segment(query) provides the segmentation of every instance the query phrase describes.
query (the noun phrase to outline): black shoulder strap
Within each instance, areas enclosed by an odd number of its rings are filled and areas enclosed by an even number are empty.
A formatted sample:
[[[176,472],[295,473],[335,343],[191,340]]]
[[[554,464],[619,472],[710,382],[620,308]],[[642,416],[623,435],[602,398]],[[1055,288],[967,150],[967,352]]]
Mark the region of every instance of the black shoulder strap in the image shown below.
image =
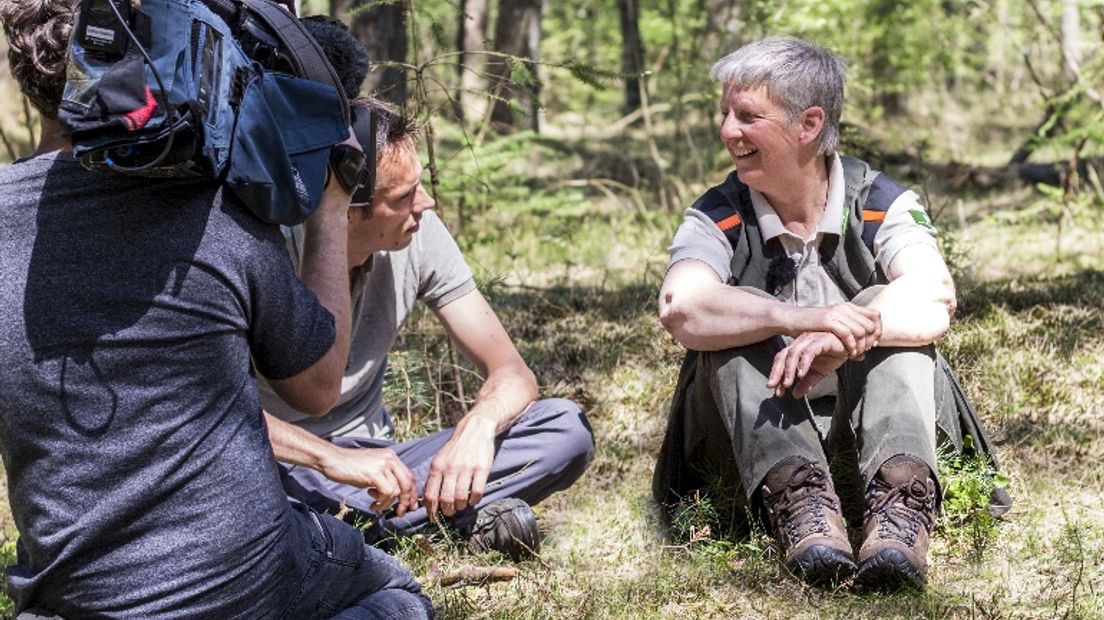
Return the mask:
[[[745,283],[747,266],[764,253],[761,248],[752,248],[748,238],[758,235],[758,225],[751,207],[749,190],[738,178],[737,173],[733,170],[722,184],[712,187],[690,207],[699,210],[713,221],[725,236],[733,251],[730,283]],[[762,279],[753,275],[753,279]]]
[[[721,186],[716,186],[711,188],[693,204],[692,208],[699,210],[710,218],[725,235],[734,248],[739,244],[740,232],[743,219],[735,205],[725,193],[721,191]]]
[[[872,284],[883,283],[884,277],[874,258],[873,242],[887,210],[904,189],[897,185],[861,160],[846,156],[840,156],[844,179],[844,210],[841,236],[833,248],[833,236],[828,236],[822,246],[823,251],[833,251],[832,260],[824,262],[841,288],[850,298]]]
[[[864,243],[872,253],[875,236],[885,218],[886,213],[897,198],[907,190],[885,175],[875,172],[876,176],[871,184],[866,198],[862,205],[862,217],[863,227],[862,238]]]

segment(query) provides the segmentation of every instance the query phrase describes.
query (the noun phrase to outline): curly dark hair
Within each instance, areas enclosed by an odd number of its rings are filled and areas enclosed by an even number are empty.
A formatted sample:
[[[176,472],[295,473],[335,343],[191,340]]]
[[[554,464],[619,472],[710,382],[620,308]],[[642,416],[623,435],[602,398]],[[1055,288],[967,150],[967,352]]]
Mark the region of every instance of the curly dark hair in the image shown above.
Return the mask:
[[[22,91],[38,111],[47,118],[56,118],[66,80],[67,50],[76,12],[79,7],[79,0],[0,0],[0,18],[9,44],[8,57],[12,76],[19,82]]]
[[[338,20],[327,16],[317,15],[302,18],[300,21],[323,50],[340,79],[347,98],[351,100],[357,97],[369,70],[369,57],[366,47],[355,39],[345,24]]]

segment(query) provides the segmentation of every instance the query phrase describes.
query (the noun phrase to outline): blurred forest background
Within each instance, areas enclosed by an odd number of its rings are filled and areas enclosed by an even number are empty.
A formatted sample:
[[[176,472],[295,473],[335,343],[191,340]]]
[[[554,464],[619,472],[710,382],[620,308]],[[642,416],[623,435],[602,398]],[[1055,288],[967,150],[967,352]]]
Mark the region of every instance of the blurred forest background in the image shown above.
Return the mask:
[[[504,583],[444,587],[439,576],[460,568],[497,563],[495,558],[469,556],[443,532],[403,545],[399,555],[426,583],[445,618],[1104,618],[1104,224],[1104,0],[300,0],[301,15],[327,13],[344,21],[369,48],[375,65],[365,89],[407,108],[425,124],[426,181],[491,301],[550,396],[571,396],[589,411],[598,445],[595,463],[578,485],[537,509],[546,537],[541,558],[515,566],[519,574]],[[681,511],[671,532],[663,530],[647,490],[682,352],[657,324],[655,302],[669,244],[686,205],[727,173],[730,163],[717,138],[719,87],[706,77],[712,63],[741,44],[772,33],[804,36],[839,53],[850,66],[842,152],[861,157],[919,192],[931,210],[959,288],[959,315],[940,348],[958,370],[998,445],[1005,477],[1018,504],[1001,522],[988,517],[983,500],[992,479],[985,464],[946,456],[946,507],[933,548],[931,584],[926,592],[876,595],[811,590],[783,572],[769,537],[726,537],[723,497],[700,497]],[[429,314],[410,323],[391,362],[387,399],[408,434],[445,425],[470,402],[479,380],[454,351]],[[31,153],[37,121],[6,70],[0,70],[0,157],[7,161]],[[15,531],[5,512],[3,550],[11,561]]]

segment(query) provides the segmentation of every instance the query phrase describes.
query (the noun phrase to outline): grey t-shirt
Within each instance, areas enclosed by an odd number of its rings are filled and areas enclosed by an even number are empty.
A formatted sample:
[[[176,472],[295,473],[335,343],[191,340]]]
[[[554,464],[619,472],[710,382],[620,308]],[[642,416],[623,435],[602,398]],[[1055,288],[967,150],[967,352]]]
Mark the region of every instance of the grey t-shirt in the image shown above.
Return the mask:
[[[287,603],[307,570],[287,533],[298,530],[281,486],[262,416],[250,364],[272,377],[289,377],[309,367],[333,345],[334,319],[296,278],[277,227],[264,225],[210,183],[121,177],[86,171],[69,155],[52,153],[0,169],[0,401],[0,448],[7,474],[12,512],[20,534],[21,560],[9,570],[9,592],[20,606],[38,606],[66,617],[198,618],[267,618]]]
[[[260,381],[262,403],[266,411],[281,419],[295,424],[319,436],[387,437],[393,428],[382,401],[387,354],[417,300],[422,300],[432,309],[438,309],[476,289],[472,272],[451,235],[435,212],[427,211],[423,215],[419,229],[408,247],[398,251],[374,253],[367,264],[353,273],[352,296],[353,311],[350,356],[343,380],[340,400],[326,416],[310,418],[284,404],[264,381]],[[302,246],[302,227],[285,231],[290,253],[298,262]]]

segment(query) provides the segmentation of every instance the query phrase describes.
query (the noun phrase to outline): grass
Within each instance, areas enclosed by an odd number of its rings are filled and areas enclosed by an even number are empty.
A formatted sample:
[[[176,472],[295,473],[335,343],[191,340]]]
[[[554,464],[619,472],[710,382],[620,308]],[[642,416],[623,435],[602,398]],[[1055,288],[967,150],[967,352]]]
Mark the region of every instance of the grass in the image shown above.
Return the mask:
[[[457,195],[470,192],[460,239],[484,291],[543,385],[543,395],[571,397],[586,409],[596,433],[597,453],[589,471],[576,486],[537,507],[545,538],[540,559],[517,564],[519,575],[508,582],[442,588],[435,577],[469,566],[509,566],[501,557],[468,555],[458,542],[441,533],[401,544],[397,555],[425,583],[443,618],[963,618],[1104,618],[1104,466],[1104,263],[1101,230],[1090,222],[1064,223],[1059,253],[1056,220],[1046,217],[999,217],[993,213],[1038,199],[1029,189],[972,198],[965,204],[934,194],[944,210],[939,223],[952,242],[961,303],[956,322],[940,347],[960,375],[994,437],[1017,505],[1002,522],[985,521],[975,510],[986,479],[975,464],[957,462],[960,483],[934,540],[930,584],[927,591],[880,595],[810,589],[786,573],[769,538],[761,532],[734,538],[723,525],[724,497],[695,498],[667,533],[649,496],[650,478],[682,352],[657,323],[655,301],[666,258],[664,250],[681,218],[677,210],[664,211],[615,184],[564,184],[575,173],[548,164],[551,159],[575,170],[602,165],[557,153],[562,144],[507,142],[508,157],[492,150],[479,154],[485,169],[468,169],[458,160],[445,167],[443,215],[458,229]],[[386,397],[404,434],[420,433],[447,422],[461,410],[461,392],[469,400],[479,384],[470,368],[453,369],[454,354],[431,314],[414,315],[392,360]],[[10,534],[10,516],[1,514],[0,522]]]
[[[655,298],[665,260],[662,250],[681,217],[676,213],[640,213],[627,201],[561,195],[562,204],[538,189],[535,196],[549,202],[539,211],[490,206],[468,226],[480,232],[462,240],[493,303],[544,386],[544,395],[576,398],[588,411],[598,439],[596,460],[579,484],[537,508],[547,537],[540,560],[521,564],[521,574],[512,582],[456,589],[427,586],[445,618],[1092,618],[1104,616],[1104,434],[1104,352],[1100,328],[1104,318],[1104,260],[1098,250],[1101,230],[1082,223],[1064,226],[1061,253],[1055,248],[1056,221],[994,217],[990,211],[1020,197],[982,196],[965,207],[962,220],[944,217],[942,225],[954,242],[961,302],[956,322],[941,347],[966,384],[997,443],[1005,477],[1017,501],[1011,513],[998,522],[979,509],[990,480],[981,464],[948,458],[948,506],[933,543],[930,587],[923,593],[871,594],[810,589],[784,572],[772,541],[760,531],[739,539],[727,535],[714,500],[703,497],[677,516],[674,531],[665,531],[649,495],[651,474],[681,353],[655,319]],[[448,544],[407,547],[400,557],[419,574],[429,575],[428,565],[454,568],[495,562],[494,558],[472,557]],[[422,316],[407,332],[423,339],[443,338],[432,320]]]

